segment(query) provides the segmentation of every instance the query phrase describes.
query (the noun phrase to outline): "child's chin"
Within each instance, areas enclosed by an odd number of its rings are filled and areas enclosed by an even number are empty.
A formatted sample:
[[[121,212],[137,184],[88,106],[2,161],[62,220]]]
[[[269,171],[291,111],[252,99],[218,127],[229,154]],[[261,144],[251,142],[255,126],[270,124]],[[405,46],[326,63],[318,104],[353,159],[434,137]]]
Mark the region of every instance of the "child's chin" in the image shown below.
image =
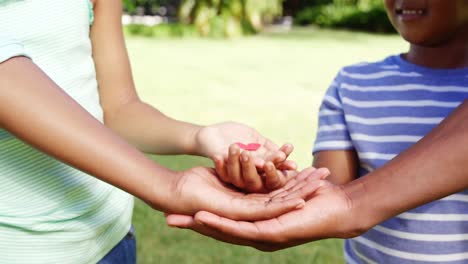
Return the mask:
[[[402,37],[408,42],[413,45],[421,46],[426,47],[432,47],[437,46],[443,44],[446,40],[445,36],[440,38],[430,37],[421,33],[417,34],[407,34],[401,33]]]

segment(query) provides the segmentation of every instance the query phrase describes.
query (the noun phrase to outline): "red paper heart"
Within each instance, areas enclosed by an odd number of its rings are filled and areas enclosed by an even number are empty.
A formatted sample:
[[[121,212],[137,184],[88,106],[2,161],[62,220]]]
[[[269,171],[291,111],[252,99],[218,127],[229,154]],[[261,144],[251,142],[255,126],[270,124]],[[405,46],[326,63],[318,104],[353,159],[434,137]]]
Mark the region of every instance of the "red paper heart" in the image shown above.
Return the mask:
[[[248,151],[254,151],[258,150],[261,146],[260,144],[256,143],[250,143],[246,145],[242,143],[238,143],[240,142],[236,143],[240,148]]]

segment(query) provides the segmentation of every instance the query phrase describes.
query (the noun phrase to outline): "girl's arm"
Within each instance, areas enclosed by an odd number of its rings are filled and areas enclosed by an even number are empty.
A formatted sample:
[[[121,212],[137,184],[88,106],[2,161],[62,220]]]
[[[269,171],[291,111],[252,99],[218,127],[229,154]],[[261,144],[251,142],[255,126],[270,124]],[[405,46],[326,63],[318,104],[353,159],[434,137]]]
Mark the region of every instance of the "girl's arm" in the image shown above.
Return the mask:
[[[296,198],[276,198],[271,195],[246,196],[228,189],[218,181],[213,172],[209,169],[197,168],[180,173],[176,173],[154,163],[142,153],[128,144],[117,135],[94,118],[42,72],[32,61],[24,57],[16,57],[0,64],[0,126],[41,151],[126,191],[144,200],[155,209],[171,212],[192,214],[201,209],[212,211],[229,217],[245,219],[260,218],[283,213],[303,204],[303,200]]]
[[[253,192],[265,189],[256,169],[244,169],[239,161],[241,152],[238,148],[228,148],[234,142],[249,143],[260,143],[260,150],[251,153],[251,157],[255,162],[256,168],[262,168],[266,161],[272,161],[277,167],[287,170],[296,170],[296,164],[290,161],[284,162],[292,150],[292,146],[286,145],[280,148],[251,128],[241,124],[230,122],[204,127],[176,120],[166,116],[154,107],[141,101],[136,92],[123,36],[121,22],[122,8],[120,0],[99,0],[94,4],[95,20],[91,30],[91,35],[93,50],[93,57],[95,62],[101,102],[104,112],[104,118],[106,126],[113,130],[126,140],[144,152],[156,154],[192,154],[208,157],[215,161],[217,171],[222,180],[233,184],[242,189]],[[264,184],[281,187],[286,179],[280,172],[275,172],[271,180],[277,185]]]
[[[94,4],[95,19],[91,31],[91,37],[93,49],[93,56],[96,68],[101,102],[104,111],[105,125],[116,132],[122,137],[144,152],[163,154],[196,154],[195,136],[201,127],[195,125],[175,120],[165,115],[153,107],[141,101],[136,92],[123,36],[121,23],[122,7],[121,1],[117,0],[98,1]]]
[[[104,1],[100,0],[95,2],[95,20],[91,30],[91,35],[93,50],[93,57],[95,62],[101,102],[104,112],[105,124],[121,136],[144,152],[162,154],[195,154],[213,158],[217,154],[227,157],[228,147],[237,141],[247,144],[249,139],[254,143],[260,143],[265,150],[278,150],[279,148],[270,143],[256,131],[241,124],[231,123],[220,124],[209,127],[203,127],[173,119],[165,115],[151,105],[145,103],[138,97],[134,83],[121,25],[122,7],[120,0],[110,0]]]
[[[44,152],[129,192],[147,201],[151,201],[153,195],[151,186],[155,184],[160,187],[159,200],[154,204],[162,204],[170,197],[166,190],[171,190],[173,184],[168,176],[175,173],[153,163],[138,151],[130,146],[95,119],[53,82],[30,60],[24,57],[17,57],[0,64],[0,126]],[[159,178],[148,177],[150,171],[158,172]]]

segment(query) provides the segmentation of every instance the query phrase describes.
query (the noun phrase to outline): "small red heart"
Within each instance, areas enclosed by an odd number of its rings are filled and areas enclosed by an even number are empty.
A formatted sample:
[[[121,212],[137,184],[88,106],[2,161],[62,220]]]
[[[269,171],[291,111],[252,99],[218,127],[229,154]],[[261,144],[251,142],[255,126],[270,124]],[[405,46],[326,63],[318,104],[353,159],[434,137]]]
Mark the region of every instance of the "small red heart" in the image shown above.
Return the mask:
[[[236,143],[240,148],[248,151],[254,151],[258,150],[261,146],[260,144],[256,143],[250,143],[246,145],[242,143],[238,143],[240,142]]]

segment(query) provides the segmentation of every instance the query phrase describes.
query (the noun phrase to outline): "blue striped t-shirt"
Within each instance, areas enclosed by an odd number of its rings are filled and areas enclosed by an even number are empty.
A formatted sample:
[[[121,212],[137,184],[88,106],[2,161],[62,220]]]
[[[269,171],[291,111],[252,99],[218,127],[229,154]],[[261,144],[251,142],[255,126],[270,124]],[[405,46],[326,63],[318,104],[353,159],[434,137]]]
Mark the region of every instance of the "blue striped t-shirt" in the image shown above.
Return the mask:
[[[343,68],[330,86],[323,100],[319,114],[319,127],[314,152],[326,150],[355,150],[358,154],[360,165],[359,173],[360,177],[380,167],[423,137],[435,127],[468,97],[468,68],[448,70],[432,69],[419,66],[407,62],[400,56],[391,56],[380,62],[359,64]],[[359,237],[347,240],[345,244],[345,255],[347,263],[396,263],[400,264],[413,263],[468,263],[468,190],[461,192],[433,202],[401,214],[378,225]],[[394,195],[393,190],[388,190],[388,195]]]

